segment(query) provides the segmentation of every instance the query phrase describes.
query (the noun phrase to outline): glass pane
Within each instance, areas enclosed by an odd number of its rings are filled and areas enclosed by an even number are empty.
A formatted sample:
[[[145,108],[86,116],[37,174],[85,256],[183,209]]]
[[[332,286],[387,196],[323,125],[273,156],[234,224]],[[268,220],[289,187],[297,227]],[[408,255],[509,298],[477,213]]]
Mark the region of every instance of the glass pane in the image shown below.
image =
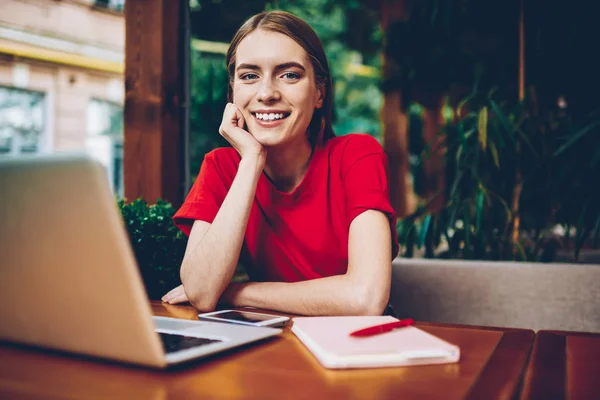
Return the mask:
[[[24,153],[35,153],[38,151],[40,138],[44,129],[45,117],[45,97],[44,93],[37,92],[14,88],[0,86],[0,155],[16,155]]]
[[[123,136],[123,107],[119,104],[97,99],[91,99],[88,104],[87,109],[87,134],[93,136],[99,135],[118,136]]]
[[[121,12],[124,10],[124,6],[125,0],[96,0],[94,4],[98,7],[102,7],[114,10],[115,11]]]
[[[124,192],[123,181],[123,107],[118,104],[107,101],[96,99],[90,99],[87,106],[87,115],[86,122],[87,128],[86,149],[87,153],[98,160],[105,166],[109,180],[115,193],[121,198]]]

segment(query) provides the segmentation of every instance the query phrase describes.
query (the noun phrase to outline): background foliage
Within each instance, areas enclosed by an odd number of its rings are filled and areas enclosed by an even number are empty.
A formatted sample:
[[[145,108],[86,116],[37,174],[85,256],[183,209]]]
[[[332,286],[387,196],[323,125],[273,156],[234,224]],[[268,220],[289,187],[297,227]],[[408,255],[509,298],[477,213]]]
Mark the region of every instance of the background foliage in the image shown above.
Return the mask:
[[[563,109],[558,108],[544,115],[535,113],[530,101],[511,105],[500,102],[492,93],[487,95],[477,92],[464,102],[461,109],[465,114],[458,122],[446,125],[442,133],[446,148],[446,170],[445,207],[438,213],[429,213],[426,209],[428,198],[417,211],[399,224],[400,240],[405,246],[405,255],[410,256],[414,246],[424,249],[427,257],[505,260],[554,261],[558,247],[571,247],[575,259],[586,242],[597,248],[600,234],[600,191],[596,183],[600,168],[600,148],[597,144],[600,112],[594,113],[577,121]],[[517,241],[513,240],[512,231],[515,216],[511,208],[518,170],[523,177],[519,203],[521,220]],[[564,238],[554,234],[556,226],[563,226]],[[427,157],[427,147],[421,157]],[[446,246],[438,247],[444,241]]]
[[[223,54],[216,54],[202,53],[192,50],[191,55],[190,121],[189,144],[191,174],[194,176],[198,173],[205,154],[216,148],[228,146],[228,142],[222,138],[218,132],[227,98],[228,78]]]
[[[179,229],[175,227],[172,221],[174,210],[170,203],[160,200],[153,206],[140,199],[126,204],[124,200],[119,200],[118,203],[143,280],[150,299],[159,299],[169,290],[181,284],[179,273],[180,266],[184,255],[187,238]]]
[[[433,198],[426,198],[417,211],[399,224],[400,241],[404,244],[406,256],[411,256],[416,247],[424,249],[426,257],[553,261],[559,247],[572,249],[574,258],[578,258],[582,246],[598,246],[600,226],[600,190],[597,181],[600,165],[600,107],[583,81],[594,82],[597,74],[581,75],[591,63],[584,60],[586,44],[591,45],[590,26],[577,30],[577,24],[587,20],[575,6],[563,13],[538,1],[527,2],[529,8],[525,10],[527,83],[524,100],[517,99],[518,10],[513,3],[492,2],[483,9],[479,2],[458,0],[422,0],[410,10],[410,18],[395,23],[388,31],[386,53],[397,67],[384,83],[384,90],[401,90],[403,98],[431,107],[433,96],[448,96],[455,113],[438,135],[445,148],[446,184],[444,192],[433,196],[444,196],[446,203],[441,212],[429,213],[426,206]],[[429,157],[429,148],[419,143],[421,135],[418,119],[411,115],[411,122],[418,122],[411,129],[411,148],[420,156],[416,165]],[[556,235],[556,226],[562,226],[563,234]],[[421,176],[416,174],[418,190]],[[560,71],[555,65],[560,58]]]

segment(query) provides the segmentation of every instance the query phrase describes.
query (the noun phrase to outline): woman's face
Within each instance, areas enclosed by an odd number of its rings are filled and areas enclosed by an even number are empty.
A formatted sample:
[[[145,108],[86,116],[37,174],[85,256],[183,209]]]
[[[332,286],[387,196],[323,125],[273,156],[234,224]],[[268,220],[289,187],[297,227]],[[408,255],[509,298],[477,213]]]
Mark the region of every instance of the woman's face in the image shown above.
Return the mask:
[[[317,88],[312,64],[306,51],[291,38],[281,33],[257,29],[244,38],[237,47],[233,87],[233,102],[243,114],[248,131],[263,145],[269,147],[281,145],[308,139],[306,132],[315,109],[322,106],[324,94]]]

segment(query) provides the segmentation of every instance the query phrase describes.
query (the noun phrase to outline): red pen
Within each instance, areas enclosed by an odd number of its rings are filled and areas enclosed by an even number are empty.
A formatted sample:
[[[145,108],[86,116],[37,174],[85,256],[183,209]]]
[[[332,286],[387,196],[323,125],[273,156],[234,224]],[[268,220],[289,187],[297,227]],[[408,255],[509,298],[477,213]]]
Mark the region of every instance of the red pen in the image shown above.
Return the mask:
[[[394,322],[377,325],[358,330],[351,333],[350,332],[350,336],[357,337],[364,337],[371,336],[391,331],[397,328],[406,327],[410,326],[414,324],[414,319],[402,319]]]

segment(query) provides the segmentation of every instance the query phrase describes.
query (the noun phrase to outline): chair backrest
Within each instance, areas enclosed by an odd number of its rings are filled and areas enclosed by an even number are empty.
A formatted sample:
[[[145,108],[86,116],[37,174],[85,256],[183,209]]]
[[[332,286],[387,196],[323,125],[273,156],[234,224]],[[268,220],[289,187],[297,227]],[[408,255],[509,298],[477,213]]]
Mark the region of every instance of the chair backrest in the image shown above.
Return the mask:
[[[495,262],[451,260],[399,259],[393,261],[391,302],[398,317],[410,317],[422,321],[521,328],[537,330],[546,329],[593,332],[600,332],[600,265],[579,264]]]

